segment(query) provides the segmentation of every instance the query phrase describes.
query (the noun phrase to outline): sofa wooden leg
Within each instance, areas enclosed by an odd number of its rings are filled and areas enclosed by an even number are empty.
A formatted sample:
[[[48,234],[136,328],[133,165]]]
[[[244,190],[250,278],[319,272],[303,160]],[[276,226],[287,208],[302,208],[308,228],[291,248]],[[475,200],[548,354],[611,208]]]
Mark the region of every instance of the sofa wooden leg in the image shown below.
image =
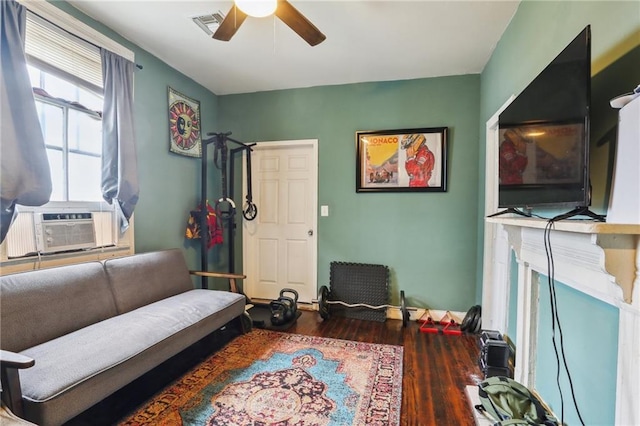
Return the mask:
[[[2,368],[1,374],[2,390],[2,401],[17,417],[23,417],[24,413],[22,403],[21,387],[19,377],[18,370],[14,368]]]
[[[18,370],[31,367],[35,364],[35,360],[26,356],[16,353],[4,350],[0,350],[0,383],[2,387],[1,397],[2,401],[16,416],[23,417],[24,413],[22,402],[22,396],[20,380]]]
[[[240,330],[241,334],[245,334],[249,333],[252,329],[253,324],[250,315],[246,312],[245,312],[237,318],[238,324],[238,329]]]

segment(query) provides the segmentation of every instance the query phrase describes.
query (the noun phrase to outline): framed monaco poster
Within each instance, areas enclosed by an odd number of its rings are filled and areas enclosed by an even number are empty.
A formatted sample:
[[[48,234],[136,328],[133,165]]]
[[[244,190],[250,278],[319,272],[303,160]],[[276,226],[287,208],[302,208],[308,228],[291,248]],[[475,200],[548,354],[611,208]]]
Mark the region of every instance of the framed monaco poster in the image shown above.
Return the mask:
[[[170,141],[170,151],[179,154],[192,157],[201,157],[201,134],[200,111],[200,102],[184,95],[169,87],[168,90],[168,97]]]
[[[447,128],[443,127],[394,130],[372,131],[361,131],[356,133],[356,192],[445,192],[447,179],[446,173],[447,157]]]

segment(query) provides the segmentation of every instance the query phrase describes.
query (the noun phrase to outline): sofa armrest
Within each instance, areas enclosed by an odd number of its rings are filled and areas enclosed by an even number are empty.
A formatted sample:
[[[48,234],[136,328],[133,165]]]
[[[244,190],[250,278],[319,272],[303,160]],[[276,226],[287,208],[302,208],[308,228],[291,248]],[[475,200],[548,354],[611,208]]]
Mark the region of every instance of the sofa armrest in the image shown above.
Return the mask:
[[[22,395],[18,369],[23,369],[31,367],[35,364],[35,360],[26,356],[16,353],[4,350],[0,350],[0,383],[2,387],[2,401],[14,414],[20,417],[23,417]]]
[[[27,356],[12,352],[3,350],[0,350],[0,364],[1,368],[11,368],[22,369],[31,367],[35,364],[35,360]]]
[[[229,273],[212,272],[200,271],[196,271],[190,270],[189,273],[193,275],[200,276],[216,278],[225,278],[229,279],[230,290],[235,293],[240,293],[237,287],[235,279],[245,279],[246,275],[241,274]]]

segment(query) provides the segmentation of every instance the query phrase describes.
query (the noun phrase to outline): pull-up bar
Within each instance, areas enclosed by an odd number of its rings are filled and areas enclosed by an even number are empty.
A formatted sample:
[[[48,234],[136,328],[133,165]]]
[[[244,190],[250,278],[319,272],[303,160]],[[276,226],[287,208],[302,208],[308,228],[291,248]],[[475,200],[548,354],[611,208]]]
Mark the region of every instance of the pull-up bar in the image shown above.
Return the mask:
[[[232,156],[235,152],[246,151],[250,152],[255,143],[247,144],[239,141],[230,137],[231,132],[225,133],[207,133],[208,138],[202,140],[201,197],[202,213],[200,217],[201,241],[201,271],[208,271],[207,244],[208,233],[206,207],[207,195],[207,186],[208,168],[207,163],[208,151],[207,147],[211,144],[215,144],[215,154],[221,153],[222,184],[223,192],[222,196],[216,204],[216,214],[228,221],[229,273],[233,273],[235,268],[234,263],[234,255],[233,232],[235,225],[233,219],[235,212],[235,204],[233,200],[233,160],[230,166],[230,182],[227,186],[227,163],[226,165],[228,147],[227,142],[231,142],[239,146],[231,150]],[[201,288],[208,288],[208,283],[207,276],[202,275]],[[228,210],[222,211],[222,205],[228,206]],[[231,188],[230,194],[227,194],[227,187]]]

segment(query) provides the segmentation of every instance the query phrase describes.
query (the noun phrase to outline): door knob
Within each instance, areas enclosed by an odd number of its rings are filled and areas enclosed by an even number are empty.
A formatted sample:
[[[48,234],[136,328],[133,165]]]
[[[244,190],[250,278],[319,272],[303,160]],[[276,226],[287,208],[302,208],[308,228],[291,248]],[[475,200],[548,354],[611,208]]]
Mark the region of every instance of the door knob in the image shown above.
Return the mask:
[[[309,236],[313,236],[313,230],[309,229],[311,230],[308,230],[308,234]]]

